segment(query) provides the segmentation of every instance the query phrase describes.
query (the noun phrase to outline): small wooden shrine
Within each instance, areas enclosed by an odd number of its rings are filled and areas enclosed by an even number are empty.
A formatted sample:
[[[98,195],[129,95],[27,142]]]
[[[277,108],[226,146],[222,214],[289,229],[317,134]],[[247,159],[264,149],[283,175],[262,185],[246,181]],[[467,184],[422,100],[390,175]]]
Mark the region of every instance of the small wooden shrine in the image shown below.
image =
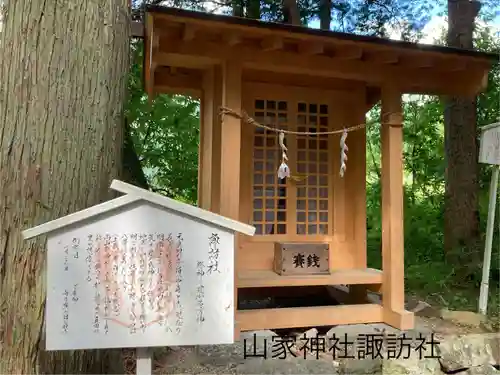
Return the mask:
[[[148,94],[171,93],[190,95],[201,99],[201,127],[199,177],[199,206],[236,220],[256,226],[256,236],[238,235],[236,239],[235,293],[244,288],[272,288],[290,286],[347,285],[358,298],[356,305],[244,310],[236,311],[235,332],[255,330],[343,324],[384,322],[400,329],[413,327],[413,315],[404,310],[403,165],[402,93],[413,93],[464,96],[473,96],[485,88],[488,72],[496,57],[485,53],[441,47],[422,45],[225,16],[155,6],[147,8],[144,37],[145,43],[145,84]],[[366,238],[366,160],[365,127],[356,125],[365,123],[365,113],[381,99],[383,270],[367,269]],[[283,160],[278,134],[249,123],[248,118],[229,115],[219,116],[221,106],[239,114],[246,113],[259,124],[294,132],[285,136],[290,177],[278,178],[278,168]],[[342,129],[348,129],[347,168],[342,178],[340,173]],[[383,296],[383,306],[363,302],[367,289],[380,290]],[[290,267],[320,269],[316,272],[287,272]]]

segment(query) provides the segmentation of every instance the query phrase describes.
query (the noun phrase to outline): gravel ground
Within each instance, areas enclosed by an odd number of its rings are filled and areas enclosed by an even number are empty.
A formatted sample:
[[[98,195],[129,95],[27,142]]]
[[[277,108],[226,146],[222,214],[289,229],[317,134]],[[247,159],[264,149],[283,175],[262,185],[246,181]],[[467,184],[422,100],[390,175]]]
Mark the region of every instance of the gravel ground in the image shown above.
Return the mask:
[[[155,352],[155,374],[162,374],[326,374],[380,374],[382,361],[377,359],[355,360],[338,359],[334,360],[331,353],[321,355],[318,360],[310,353],[305,360],[302,353],[298,352],[296,347],[291,349],[297,355],[294,358],[289,352],[285,359],[271,358],[273,354],[273,346],[272,337],[277,335],[273,331],[243,332],[240,341],[231,345],[221,345],[190,347],[171,347],[160,352]],[[439,337],[455,334],[472,332],[470,328],[461,327],[439,319],[416,317],[416,324],[415,329],[404,333],[409,337],[417,337],[420,332],[427,338],[432,331]],[[358,334],[383,333],[400,335],[402,332],[384,324],[358,324],[352,325],[338,326],[331,328],[326,337],[332,337],[333,333],[338,337],[347,334],[349,341],[355,340]],[[256,333],[257,353],[262,353],[264,346],[264,339],[267,339],[267,359],[250,357],[244,358],[244,341],[246,338],[246,353],[253,353],[253,339]],[[307,332],[307,336],[315,336],[317,331],[313,329]],[[303,332],[296,332],[297,337],[303,337]]]
[[[294,357],[289,353],[285,359],[272,358],[272,347],[271,336],[275,335],[270,331],[257,332],[257,352],[262,354],[264,337],[267,341],[267,348],[268,358],[244,358],[244,350],[243,339],[247,338],[247,353],[252,353],[253,347],[253,333],[243,333],[241,341],[232,345],[224,345],[202,346],[196,348],[178,347],[171,348],[162,354],[156,365],[155,373],[160,374],[276,374],[338,374],[338,365],[331,358],[309,359]]]

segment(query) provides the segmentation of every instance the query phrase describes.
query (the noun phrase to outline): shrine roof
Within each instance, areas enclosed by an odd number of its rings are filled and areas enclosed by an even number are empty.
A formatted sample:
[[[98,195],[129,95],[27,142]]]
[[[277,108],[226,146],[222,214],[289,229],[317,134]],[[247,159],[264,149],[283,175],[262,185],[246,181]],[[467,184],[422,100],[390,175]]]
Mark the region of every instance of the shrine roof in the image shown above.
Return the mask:
[[[31,238],[41,235],[46,234],[100,215],[137,202],[148,202],[167,209],[182,216],[187,216],[199,221],[203,221],[230,230],[252,236],[256,232],[254,227],[202,209],[149,191],[123,182],[118,180],[114,180],[111,185],[111,189],[124,193],[125,195],[85,209],[28,229],[21,232],[25,240]]]
[[[172,16],[188,18],[195,20],[223,23],[230,25],[251,27],[276,31],[281,31],[314,37],[325,37],[333,40],[359,42],[382,46],[389,46],[393,48],[401,48],[426,52],[437,52],[447,54],[466,56],[486,59],[495,62],[500,61],[500,56],[497,54],[467,49],[403,41],[386,38],[334,31],[324,30],[282,23],[259,20],[248,18],[194,11],[156,5],[147,5],[146,11],[152,13],[159,13]]]
[[[399,41],[377,37],[314,29],[298,26],[231,16],[192,11],[155,5],[146,7],[144,27],[145,50],[144,59],[145,90],[151,95],[155,92],[165,92],[162,88],[186,89],[200,93],[200,72],[229,60],[238,61],[246,72],[299,75],[303,76],[333,78],[346,81],[362,83],[369,87],[379,88],[387,84],[395,85],[404,93],[468,96],[477,94],[485,89],[489,70],[500,58],[496,54],[457,48]]]

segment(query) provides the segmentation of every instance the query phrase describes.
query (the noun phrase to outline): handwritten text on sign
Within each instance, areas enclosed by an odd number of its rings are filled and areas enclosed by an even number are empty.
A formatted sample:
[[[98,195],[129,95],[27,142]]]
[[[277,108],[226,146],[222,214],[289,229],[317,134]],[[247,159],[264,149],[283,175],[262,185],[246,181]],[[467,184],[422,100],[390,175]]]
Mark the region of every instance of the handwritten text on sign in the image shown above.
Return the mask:
[[[217,344],[232,342],[234,329],[233,284],[233,234],[203,223],[179,217],[151,206],[144,205],[49,238],[47,316],[47,350],[126,347]],[[130,227],[143,227],[136,231],[124,231]],[[158,220],[151,220],[156,215]]]

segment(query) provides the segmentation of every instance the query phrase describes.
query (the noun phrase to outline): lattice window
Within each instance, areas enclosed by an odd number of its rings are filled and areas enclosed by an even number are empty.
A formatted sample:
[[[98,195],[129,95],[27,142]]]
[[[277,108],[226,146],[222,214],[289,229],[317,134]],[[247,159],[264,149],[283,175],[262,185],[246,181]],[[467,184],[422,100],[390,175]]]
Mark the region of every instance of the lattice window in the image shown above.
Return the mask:
[[[328,135],[322,136],[297,136],[297,170],[299,174],[304,174],[308,176],[304,185],[297,188],[296,220],[297,224],[297,234],[306,234],[310,235],[323,234],[328,234],[328,200],[329,196],[328,171]],[[298,103],[297,108],[297,132],[328,132],[328,106],[324,104]]]
[[[256,229],[256,234],[262,235],[283,234],[316,235],[327,235],[329,231],[329,194],[331,187],[329,183],[329,136],[285,136],[285,143],[294,140],[288,146],[289,166],[293,174],[307,175],[307,179],[301,183],[296,182],[287,184],[285,180],[277,180],[277,170],[281,162],[281,153],[277,140],[277,133],[255,127],[253,149],[253,217],[252,223]],[[301,103],[258,99],[254,101],[253,115],[257,122],[284,129],[296,130],[300,132],[325,132],[329,130],[329,109],[327,104]],[[287,214],[297,222],[293,229],[287,226]]]
[[[286,179],[277,179],[277,168],[281,162],[281,156],[276,133],[259,128],[255,128],[253,154],[253,224],[256,229],[256,234],[287,234],[286,214],[287,204],[287,194]],[[254,118],[260,123],[285,129],[288,125],[288,103],[284,101],[262,100],[254,100]]]

